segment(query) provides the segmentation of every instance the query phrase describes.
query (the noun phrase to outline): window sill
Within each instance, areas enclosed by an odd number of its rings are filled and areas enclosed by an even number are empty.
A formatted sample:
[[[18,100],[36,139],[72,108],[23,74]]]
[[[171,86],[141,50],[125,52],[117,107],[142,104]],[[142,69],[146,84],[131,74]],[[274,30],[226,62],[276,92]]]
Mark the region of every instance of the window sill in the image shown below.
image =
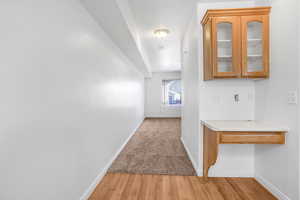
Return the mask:
[[[178,107],[182,107],[182,105],[180,104],[173,104],[175,105],[169,104],[162,104],[163,107],[172,107],[177,108]]]

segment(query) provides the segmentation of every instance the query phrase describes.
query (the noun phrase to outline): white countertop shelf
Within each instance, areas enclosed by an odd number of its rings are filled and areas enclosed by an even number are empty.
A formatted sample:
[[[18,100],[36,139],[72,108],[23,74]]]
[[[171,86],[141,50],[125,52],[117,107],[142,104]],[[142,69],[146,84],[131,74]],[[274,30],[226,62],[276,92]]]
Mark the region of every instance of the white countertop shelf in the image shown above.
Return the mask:
[[[219,131],[246,132],[288,132],[289,130],[286,126],[278,124],[260,121],[242,121],[218,120],[202,120],[201,123],[210,129],[214,131]]]

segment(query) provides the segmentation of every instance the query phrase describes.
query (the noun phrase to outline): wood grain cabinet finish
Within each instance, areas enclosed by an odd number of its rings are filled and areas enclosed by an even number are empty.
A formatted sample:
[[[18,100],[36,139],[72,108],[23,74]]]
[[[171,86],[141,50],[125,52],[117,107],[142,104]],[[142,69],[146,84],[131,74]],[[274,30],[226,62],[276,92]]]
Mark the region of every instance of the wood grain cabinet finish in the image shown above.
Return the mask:
[[[286,132],[276,131],[278,132],[241,132],[219,131],[214,131],[204,125],[203,136],[203,164],[203,176],[204,180],[208,181],[208,176],[209,170],[211,166],[215,165],[216,161],[217,161],[219,148],[219,144],[280,144],[285,144],[286,138]]]
[[[208,10],[202,20],[203,32],[204,80],[208,80],[224,78],[269,78],[269,15],[271,8],[269,7],[259,7],[255,8],[227,9]]]

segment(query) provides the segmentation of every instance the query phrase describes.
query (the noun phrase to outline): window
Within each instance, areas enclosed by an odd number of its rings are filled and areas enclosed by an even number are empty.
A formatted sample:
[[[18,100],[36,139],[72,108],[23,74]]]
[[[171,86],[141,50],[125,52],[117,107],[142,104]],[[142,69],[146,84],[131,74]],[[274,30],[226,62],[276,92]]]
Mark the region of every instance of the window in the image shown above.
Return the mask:
[[[162,84],[163,92],[162,90],[163,96],[163,104],[166,105],[181,105],[181,80],[164,80],[163,79]]]

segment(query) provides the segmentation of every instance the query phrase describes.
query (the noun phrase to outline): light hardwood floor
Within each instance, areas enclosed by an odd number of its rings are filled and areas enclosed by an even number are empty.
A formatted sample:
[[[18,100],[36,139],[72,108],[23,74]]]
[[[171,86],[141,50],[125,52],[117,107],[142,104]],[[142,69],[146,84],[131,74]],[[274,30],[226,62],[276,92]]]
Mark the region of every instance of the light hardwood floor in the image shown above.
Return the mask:
[[[194,176],[180,176],[158,175],[126,174],[112,173],[108,173],[97,187],[89,199],[90,200],[277,200],[268,191],[252,178],[210,178],[208,183],[203,182],[202,178]]]

